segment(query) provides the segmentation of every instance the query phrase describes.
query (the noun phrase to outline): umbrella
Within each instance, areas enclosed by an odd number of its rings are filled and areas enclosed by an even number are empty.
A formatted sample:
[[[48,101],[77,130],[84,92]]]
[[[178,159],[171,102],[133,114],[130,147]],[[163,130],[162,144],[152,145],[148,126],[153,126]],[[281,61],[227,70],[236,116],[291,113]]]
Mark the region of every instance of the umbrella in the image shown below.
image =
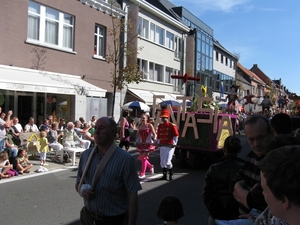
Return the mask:
[[[144,103],[143,102],[135,101],[131,101],[133,102],[129,102],[123,105],[122,108],[122,109],[127,110],[141,110],[145,112],[149,112],[150,111],[150,107]]]
[[[165,106],[169,105],[174,106],[179,106],[182,104],[177,101],[173,100],[164,100],[166,101],[162,101],[160,104],[161,106]]]
[[[187,102],[186,100],[186,106],[189,107],[192,105],[192,101],[188,100]]]
[[[228,104],[227,102],[219,102],[217,103],[220,108],[227,108]]]

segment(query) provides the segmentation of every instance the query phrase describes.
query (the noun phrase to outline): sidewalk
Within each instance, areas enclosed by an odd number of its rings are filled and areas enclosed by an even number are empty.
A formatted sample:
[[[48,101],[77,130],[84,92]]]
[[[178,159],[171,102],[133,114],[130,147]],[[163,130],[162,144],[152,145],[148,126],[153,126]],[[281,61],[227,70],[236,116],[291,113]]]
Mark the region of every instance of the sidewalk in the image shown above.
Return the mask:
[[[76,155],[76,159],[75,161],[76,165],[74,166],[72,166],[72,162],[64,162],[62,163],[54,161],[54,152],[51,152],[47,154],[47,158],[46,163],[49,165],[43,166],[49,170],[46,172],[35,172],[40,168],[41,164],[38,155],[35,156],[29,155],[29,160],[33,165],[34,166],[30,169],[30,173],[26,174],[28,173],[21,174],[18,176],[13,177],[9,178],[3,178],[1,181],[0,179],[0,184],[3,183],[4,180],[9,180],[14,179],[18,177],[22,177],[31,176],[34,174],[40,174],[49,172],[57,170],[73,168],[77,168],[79,163],[80,158],[80,154]],[[136,148],[133,146],[132,145],[129,149],[129,153],[133,154],[136,152]]]

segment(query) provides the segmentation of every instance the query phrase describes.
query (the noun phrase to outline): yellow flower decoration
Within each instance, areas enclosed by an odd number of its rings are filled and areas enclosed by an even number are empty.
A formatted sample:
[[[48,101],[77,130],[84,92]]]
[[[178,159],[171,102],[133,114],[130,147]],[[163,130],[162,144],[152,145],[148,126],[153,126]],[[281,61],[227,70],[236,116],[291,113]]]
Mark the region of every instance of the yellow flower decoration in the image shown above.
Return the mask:
[[[203,97],[206,97],[207,95],[207,87],[203,85],[201,86],[201,90]]]

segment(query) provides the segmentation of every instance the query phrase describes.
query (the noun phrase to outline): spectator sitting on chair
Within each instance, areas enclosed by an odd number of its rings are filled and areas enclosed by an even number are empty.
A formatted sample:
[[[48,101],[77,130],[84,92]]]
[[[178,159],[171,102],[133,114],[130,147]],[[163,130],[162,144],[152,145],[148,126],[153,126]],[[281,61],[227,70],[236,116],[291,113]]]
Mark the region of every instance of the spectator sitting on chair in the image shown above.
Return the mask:
[[[83,128],[83,123],[84,125],[85,121],[83,117],[80,117],[79,120],[81,123],[80,128]]]
[[[55,152],[55,158],[54,158],[57,162],[59,159],[59,155],[61,155],[61,150],[62,152],[63,145],[61,145],[58,141],[58,140],[62,135],[63,137],[63,133],[58,134],[57,131],[58,127],[58,123],[57,122],[53,122],[51,126],[52,129],[47,133],[47,138],[49,143],[49,147],[53,149]]]
[[[79,138],[74,129],[74,125],[73,122],[69,122],[68,121],[67,126],[63,131],[63,133],[62,142],[64,147],[70,147],[81,146],[81,144],[83,144],[82,140]]]
[[[43,124],[42,123],[39,127],[39,131],[45,131],[47,134],[49,130],[50,130],[49,125],[49,120],[48,119],[44,119]]]
[[[86,133],[82,134],[82,139],[85,140],[89,140],[91,143],[90,148],[92,145],[93,147],[95,143],[94,142],[94,127],[90,127],[88,131]],[[84,123],[83,128],[83,130],[88,128],[88,126],[91,126],[87,123]]]
[[[5,149],[8,153],[10,163],[14,166],[14,168],[15,170],[17,165],[16,161],[16,158],[18,153],[18,149],[16,144],[14,143],[13,139],[13,135],[10,128],[6,126],[5,128],[7,133],[6,132],[7,139],[5,141]]]
[[[22,126],[19,122],[19,121],[18,117],[13,117],[12,123],[13,123],[12,127],[15,133],[17,133],[14,135],[17,135],[22,132],[24,132]]]
[[[81,140],[82,143],[83,141],[83,147],[86,149],[88,149],[91,143],[91,141],[83,138],[87,137],[86,136],[86,132],[87,134],[88,132],[91,127],[92,126],[88,125],[84,128],[81,123],[80,121],[75,121],[74,125],[74,129],[77,135]],[[83,128],[84,129],[80,128],[81,127],[83,127]]]
[[[39,130],[37,126],[36,125],[35,123],[34,125],[34,118],[32,117],[29,118],[29,123],[25,125],[24,130],[24,132],[39,132]]]
[[[0,152],[2,152],[3,151],[5,147],[5,143],[6,133],[5,127],[10,127],[11,123],[10,118],[13,113],[11,110],[7,112],[9,113],[8,114],[5,120],[1,118],[0,119]],[[0,106],[0,114],[2,110],[2,109]]]
[[[91,125],[92,128],[95,127],[96,121],[96,116],[92,116],[91,121],[90,120],[88,124]]]

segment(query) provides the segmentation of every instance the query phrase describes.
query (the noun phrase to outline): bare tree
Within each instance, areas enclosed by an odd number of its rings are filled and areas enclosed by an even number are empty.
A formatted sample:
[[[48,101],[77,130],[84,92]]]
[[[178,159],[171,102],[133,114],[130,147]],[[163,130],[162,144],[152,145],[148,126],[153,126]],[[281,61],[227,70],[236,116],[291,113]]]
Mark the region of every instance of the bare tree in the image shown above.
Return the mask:
[[[30,52],[35,54],[32,60],[32,64],[31,69],[42,70],[44,70],[44,68],[46,56],[47,49],[43,48],[40,48],[36,46],[31,50],[32,51]]]
[[[111,43],[108,44],[108,53],[106,57],[107,62],[113,64],[113,68],[111,73],[112,79],[111,84],[113,88],[112,117],[114,117],[115,94],[117,89],[121,90],[128,84],[133,82],[138,83],[142,80],[142,72],[137,64],[137,55],[140,50],[142,50],[142,47],[137,47],[138,32],[136,23],[131,23],[130,19],[126,20],[124,16],[120,18],[113,13],[113,10],[110,15],[112,23],[112,28],[108,30],[108,34],[111,38]],[[111,11],[116,3],[116,2],[112,0],[111,5]],[[126,61],[126,64],[123,62]]]

